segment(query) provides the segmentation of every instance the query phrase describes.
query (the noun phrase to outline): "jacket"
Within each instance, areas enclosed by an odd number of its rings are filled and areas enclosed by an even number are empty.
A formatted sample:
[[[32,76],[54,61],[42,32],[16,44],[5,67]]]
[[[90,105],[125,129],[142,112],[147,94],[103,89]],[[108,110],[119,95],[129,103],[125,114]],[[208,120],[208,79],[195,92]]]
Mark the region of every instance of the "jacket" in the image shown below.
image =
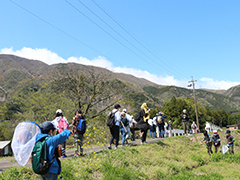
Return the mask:
[[[181,117],[183,123],[184,122],[188,122],[189,120],[189,115],[187,113],[183,113]]]
[[[125,117],[121,119],[122,123],[120,121],[119,126],[120,129],[124,127],[122,126],[124,125],[126,128],[129,124],[129,122],[127,118]],[[121,124],[123,123],[123,125]]]
[[[66,141],[70,134],[70,131],[66,129],[65,128],[62,132],[54,136],[53,136],[46,134],[38,134],[36,138],[36,142],[42,138],[45,137],[51,137],[46,141],[47,151],[47,155],[48,161],[49,163],[52,159],[54,155],[55,150],[59,144],[60,144]],[[57,158],[55,157],[52,164],[51,165],[49,169],[48,173],[59,174],[60,174],[61,170],[59,165],[57,161]]]
[[[218,134],[214,134],[212,137],[213,142],[216,147],[215,143],[217,143],[217,146],[220,145],[220,136]]]

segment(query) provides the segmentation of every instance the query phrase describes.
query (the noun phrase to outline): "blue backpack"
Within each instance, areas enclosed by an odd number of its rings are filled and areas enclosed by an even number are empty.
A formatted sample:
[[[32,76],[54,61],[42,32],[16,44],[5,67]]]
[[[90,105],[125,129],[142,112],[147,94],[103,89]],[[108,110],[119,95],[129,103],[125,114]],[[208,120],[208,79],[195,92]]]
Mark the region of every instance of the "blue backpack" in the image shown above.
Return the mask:
[[[86,121],[82,115],[82,117],[78,115],[79,119],[80,118],[77,129],[78,133],[83,134],[86,132]]]

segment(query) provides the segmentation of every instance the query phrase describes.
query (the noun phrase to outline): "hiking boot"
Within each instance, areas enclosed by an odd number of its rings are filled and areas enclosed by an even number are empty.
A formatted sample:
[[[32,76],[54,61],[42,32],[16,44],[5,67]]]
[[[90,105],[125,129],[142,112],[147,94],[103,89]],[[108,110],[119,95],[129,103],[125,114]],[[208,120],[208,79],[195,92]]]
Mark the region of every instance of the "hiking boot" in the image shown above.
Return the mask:
[[[79,156],[84,156],[83,152],[82,154],[81,152]]]
[[[67,156],[68,155],[63,155],[62,158],[66,158]]]
[[[115,147],[115,149],[118,149],[118,147]]]
[[[109,146],[108,144],[108,149],[112,149],[110,144]]]

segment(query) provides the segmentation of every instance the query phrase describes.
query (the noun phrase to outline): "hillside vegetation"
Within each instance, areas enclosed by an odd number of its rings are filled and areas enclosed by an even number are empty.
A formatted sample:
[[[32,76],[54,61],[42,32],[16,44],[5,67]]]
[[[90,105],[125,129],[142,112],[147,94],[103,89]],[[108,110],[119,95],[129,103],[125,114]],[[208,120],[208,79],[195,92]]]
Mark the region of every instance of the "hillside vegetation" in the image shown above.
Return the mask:
[[[240,157],[240,151],[239,147],[240,143],[240,137],[238,133],[233,133],[235,140],[235,155],[229,155],[228,152],[224,155],[219,153],[213,154],[211,158],[209,158],[205,144],[202,143],[202,134],[198,134],[191,136],[182,136],[170,138],[150,144],[146,144],[138,146],[132,146],[122,147],[116,150],[104,150],[98,153],[94,152],[88,156],[77,158],[72,158],[62,161],[62,175],[64,179],[91,179],[114,180],[126,179],[131,180],[171,179],[186,180],[190,179],[199,180],[211,180],[234,179],[239,179]],[[41,179],[38,175],[34,174],[31,168],[21,167],[23,168],[17,168],[13,167],[0,174],[0,179],[6,180],[15,179]],[[222,144],[226,144],[225,134],[220,131],[221,140]]]

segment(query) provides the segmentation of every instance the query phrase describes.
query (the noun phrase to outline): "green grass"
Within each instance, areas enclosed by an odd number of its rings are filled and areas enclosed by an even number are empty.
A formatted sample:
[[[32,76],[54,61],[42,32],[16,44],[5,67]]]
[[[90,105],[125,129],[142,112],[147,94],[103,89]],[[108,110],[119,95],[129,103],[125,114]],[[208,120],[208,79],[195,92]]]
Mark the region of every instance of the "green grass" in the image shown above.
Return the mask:
[[[175,137],[167,139],[150,144],[146,144],[139,146],[132,146],[122,147],[116,150],[104,150],[98,153],[92,153],[91,155],[79,158],[72,158],[62,161],[62,175],[64,179],[87,179],[120,180],[132,180],[170,179],[168,180],[175,179],[211,180],[226,179],[239,179],[240,157],[239,147],[235,147],[235,154],[231,156],[227,152],[225,155],[219,154],[213,154],[210,160],[205,146],[202,142],[202,134],[187,137],[185,136],[179,137]],[[39,175],[34,174],[31,168],[21,167],[23,168],[11,168],[0,174],[0,179],[41,179]],[[220,134],[223,145],[226,141],[221,137],[225,134]],[[240,137],[234,134],[234,137],[238,142]]]

